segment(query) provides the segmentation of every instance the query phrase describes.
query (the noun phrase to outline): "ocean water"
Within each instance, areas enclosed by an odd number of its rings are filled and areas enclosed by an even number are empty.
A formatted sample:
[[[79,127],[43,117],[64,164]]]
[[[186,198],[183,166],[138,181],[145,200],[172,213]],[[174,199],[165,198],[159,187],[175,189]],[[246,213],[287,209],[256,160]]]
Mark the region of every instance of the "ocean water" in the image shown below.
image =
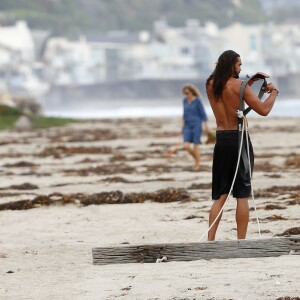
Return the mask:
[[[160,104],[150,105],[151,103],[140,105],[134,101],[129,104],[122,106],[122,104],[111,106],[106,104],[102,106],[100,102],[98,106],[91,108],[85,108],[83,107],[72,110],[46,110],[44,115],[51,116],[68,117],[85,119],[118,118],[129,118],[152,117],[178,117],[182,116],[182,107],[177,103],[178,105],[167,103],[169,105]],[[277,100],[269,116],[284,117],[300,117],[300,99],[292,99],[288,100]],[[210,117],[212,113],[210,106],[205,105],[205,110]],[[254,111],[249,114],[253,117],[258,116]]]

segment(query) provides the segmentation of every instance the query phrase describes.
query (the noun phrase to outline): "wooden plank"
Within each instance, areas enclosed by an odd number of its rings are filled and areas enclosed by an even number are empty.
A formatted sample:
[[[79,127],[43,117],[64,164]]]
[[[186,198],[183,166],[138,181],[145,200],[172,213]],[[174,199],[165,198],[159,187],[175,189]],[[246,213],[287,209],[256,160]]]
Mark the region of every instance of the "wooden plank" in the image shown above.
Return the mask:
[[[92,249],[93,259],[93,263],[97,265],[132,263],[154,263],[160,258],[167,257],[167,261],[188,261],[204,259],[217,259],[238,258],[261,257],[274,257],[291,254],[300,254],[300,236],[292,236],[290,237],[283,237],[264,239],[243,240],[225,241],[218,241],[198,243],[178,243],[160,244],[138,245],[130,245],[115,247],[101,247]]]

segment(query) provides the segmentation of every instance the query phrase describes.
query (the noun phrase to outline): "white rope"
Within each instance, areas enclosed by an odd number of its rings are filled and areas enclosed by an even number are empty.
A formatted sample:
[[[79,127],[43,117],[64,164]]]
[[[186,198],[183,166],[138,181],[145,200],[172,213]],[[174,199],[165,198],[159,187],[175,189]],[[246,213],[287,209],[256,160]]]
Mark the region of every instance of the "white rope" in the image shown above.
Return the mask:
[[[217,216],[213,222],[201,237],[198,241],[199,242],[205,237],[217,221],[222,213],[225,207],[225,205],[231,194],[236,178],[239,167],[243,142],[245,127],[246,117],[239,112],[241,111],[238,111],[238,117],[242,118],[242,129],[241,138],[238,155],[238,159],[236,168],[232,184],[231,185],[229,192],[225,201],[222,207]],[[250,177],[251,189],[251,193],[254,206],[258,225],[259,237],[261,238],[260,224],[259,221],[255,203],[254,200],[254,194],[251,179],[252,179],[251,164],[249,152],[249,143],[248,138],[250,138],[246,136],[247,148],[248,157],[249,161]],[[246,124],[246,128],[248,128],[247,126]]]
[[[259,238],[261,238],[261,231],[260,224],[257,211],[256,204],[254,198],[254,194],[252,182],[252,173],[250,157],[249,144],[249,135],[247,135],[246,138],[246,145],[249,164],[250,181],[251,185],[251,195],[254,208],[256,217],[256,219],[258,227]],[[248,125],[246,121],[246,129],[248,132]]]

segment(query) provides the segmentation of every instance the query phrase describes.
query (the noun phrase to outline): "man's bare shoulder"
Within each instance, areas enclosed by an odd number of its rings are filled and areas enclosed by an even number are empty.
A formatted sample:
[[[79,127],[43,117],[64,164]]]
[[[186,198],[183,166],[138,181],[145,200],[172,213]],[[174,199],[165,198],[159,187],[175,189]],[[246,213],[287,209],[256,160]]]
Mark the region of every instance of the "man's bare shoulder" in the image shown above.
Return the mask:
[[[213,81],[211,80],[207,83],[206,88],[206,92],[209,100],[211,100],[211,98],[215,98],[213,96]]]
[[[226,82],[233,85],[241,85],[241,84],[243,81],[239,79],[235,78],[231,78]]]
[[[240,90],[241,85],[243,81],[239,79],[234,78],[230,78],[227,82],[226,84],[226,88],[227,88],[235,92]]]

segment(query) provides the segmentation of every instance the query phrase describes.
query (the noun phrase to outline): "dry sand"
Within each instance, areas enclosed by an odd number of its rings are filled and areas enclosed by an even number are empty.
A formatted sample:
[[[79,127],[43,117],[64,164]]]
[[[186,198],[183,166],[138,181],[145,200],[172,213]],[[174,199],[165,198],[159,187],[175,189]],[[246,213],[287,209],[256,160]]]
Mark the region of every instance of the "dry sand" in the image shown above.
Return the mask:
[[[180,121],[174,118],[168,119],[104,120],[87,122],[59,128],[26,132],[5,131],[0,133],[1,175],[0,205],[21,200],[32,200],[38,195],[57,193],[52,199],[62,199],[63,195],[73,195],[79,193],[87,195],[108,191],[137,192],[151,192],[168,188],[185,188],[193,201],[162,203],[147,202],[141,203],[92,205],[82,206],[77,199],[73,204],[44,206],[37,205],[27,210],[0,210],[0,299],[185,299],[277,299],[284,296],[300,297],[300,256],[285,256],[274,258],[260,258],[217,260],[218,259],[158,264],[132,264],[97,266],[92,264],[92,248],[111,245],[117,246],[125,242],[132,244],[168,242],[196,242],[207,227],[208,212],[212,203],[210,198],[211,164],[213,145],[202,145],[202,171],[192,172],[192,161],[182,149],[171,159],[164,158],[168,150],[177,141]],[[256,155],[256,164],[253,184],[257,197],[256,201],[264,237],[271,237],[299,224],[300,123],[297,119],[262,118],[250,120],[250,132]],[[216,239],[230,240],[236,238],[236,226],[234,216],[235,200],[231,199],[227,205]],[[251,211],[248,239],[258,237],[255,216]],[[35,189],[20,190],[18,185],[29,183],[36,185]],[[190,189],[192,184],[206,184],[197,189]],[[276,204],[275,209],[266,209],[267,204]],[[130,182],[119,182],[125,179]]]

